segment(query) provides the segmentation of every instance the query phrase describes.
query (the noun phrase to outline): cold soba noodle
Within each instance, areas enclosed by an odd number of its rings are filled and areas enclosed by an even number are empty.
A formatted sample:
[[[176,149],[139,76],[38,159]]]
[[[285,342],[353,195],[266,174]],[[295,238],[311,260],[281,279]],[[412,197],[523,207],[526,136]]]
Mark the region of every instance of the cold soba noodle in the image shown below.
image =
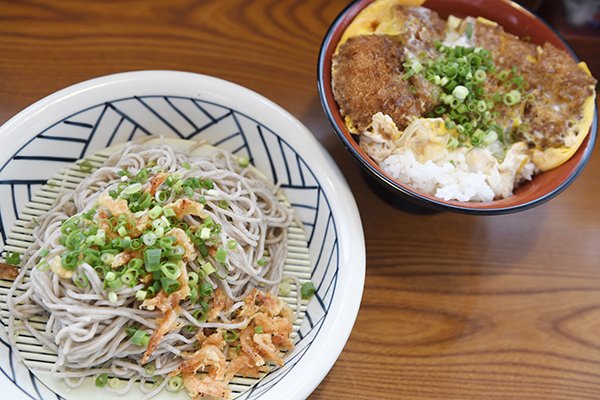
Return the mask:
[[[75,191],[65,192],[49,212],[40,219],[34,231],[35,242],[25,256],[25,263],[6,300],[11,311],[9,326],[11,341],[16,341],[16,331],[23,328],[59,356],[51,371],[54,377],[64,379],[69,386],[79,386],[86,377],[94,376],[96,386],[106,386],[117,392],[127,392],[137,381],[150,398],[165,387],[176,392],[185,387],[191,396],[225,398],[230,395],[227,383],[236,375],[256,377],[267,370],[267,363],[283,364],[281,352],[293,348],[290,336],[295,315],[276,295],[282,276],[287,250],[287,230],[293,219],[292,212],[278,200],[279,191],[243,158],[237,159],[227,152],[215,149],[209,156],[188,156],[165,144],[153,147],[129,144],[81,182]],[[44,330],[36,330],[34,321],[42,314],[49,318]],[[20,296],[16,289],[26,290]]]

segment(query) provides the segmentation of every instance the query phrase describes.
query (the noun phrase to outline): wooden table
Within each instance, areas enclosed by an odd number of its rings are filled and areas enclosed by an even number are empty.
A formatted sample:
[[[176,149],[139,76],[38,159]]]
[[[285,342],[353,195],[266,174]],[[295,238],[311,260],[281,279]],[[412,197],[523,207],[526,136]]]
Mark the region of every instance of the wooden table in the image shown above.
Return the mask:
[[[323,114],[316,89],[316,62],[320,43],[329,24],[345,5],[346,0],[283,1],[175,0],[153,1],[5,1],[0,4],[0,123],[36,100],[68,85],[97,76],[128,70],[153,69],[185,70],[217,76],[244,85],[275,101],[305,123],[331,154],[347,178],[361,212],[367,248],[367,275],[362,307],[352,334],[336,365],[310,398],[319,399],[600,399],[600,159],[596,153],[582,175],[567,191],[544,206],[514,215],[495,217],[473,217],[446,213],[420,214],[406,212],[373,191],[351,157],[346,153]],[[569,37],[570,42],[600,78],[600,38]]]

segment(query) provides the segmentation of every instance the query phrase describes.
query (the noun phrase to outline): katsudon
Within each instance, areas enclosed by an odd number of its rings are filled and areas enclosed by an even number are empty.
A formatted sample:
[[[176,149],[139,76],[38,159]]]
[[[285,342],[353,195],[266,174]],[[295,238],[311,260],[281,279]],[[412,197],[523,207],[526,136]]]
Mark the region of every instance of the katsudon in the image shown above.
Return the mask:
[[[519,184],[566,162],[576,152],[588,133],[593,117],[596,81],[584,63],[576,63],[569,54],[548,43],[536,44],[507,32],[495,22],[477,17],[458,18],[451,15],[446,21],[432,10],[419,6],[420,1],[376,0],[357,15],[341,37],[332,61],[332,91],[348,130],[359,137],[361,147],[393,178],[418,190],[445,200],[474,201],[490,201],[510,196]]]

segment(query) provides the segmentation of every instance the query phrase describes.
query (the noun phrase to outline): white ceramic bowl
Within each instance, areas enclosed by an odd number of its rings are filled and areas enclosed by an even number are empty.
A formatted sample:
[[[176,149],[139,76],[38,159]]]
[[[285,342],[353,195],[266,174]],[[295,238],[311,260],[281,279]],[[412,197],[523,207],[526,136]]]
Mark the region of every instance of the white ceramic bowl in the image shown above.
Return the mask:
[[[286,365],[274,371],[239,398],[244,399],[304,399],[310,394],[331,368],[348,338],[358,311],[364,282],[365,256],[363,233],[358,211],[350,191],[338,168],[308,130],[290,114],[267,99],[243,87],[211,77],[190,73],[167,71],[141,71],[106,76],[81,83],[52,94],[19,113],[0,128],[0,250],[5,248],[7,235],[22,209],[39,187],[51,177],[74,161],[116,143],[151,134],[183,138],[200,138],[235,153],[248,155],[257,167],[284,187],[287,197],[304,223],[314,270],[312,278],[318,293],[310,302],[295,350],[286,356]],[[28,399],[56,399],[57,395],[23,365],[15,360],[4,329],[0,329],[0,397],[13,400]],[[106,398],[106,392],[82,393],[80,388],[66,398]]]

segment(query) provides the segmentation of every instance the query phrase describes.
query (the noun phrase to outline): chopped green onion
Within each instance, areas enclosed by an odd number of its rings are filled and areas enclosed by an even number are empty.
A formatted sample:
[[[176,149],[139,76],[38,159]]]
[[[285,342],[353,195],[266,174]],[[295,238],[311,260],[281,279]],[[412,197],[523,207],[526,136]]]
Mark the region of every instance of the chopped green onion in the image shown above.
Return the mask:
[[[162,252],[161,248],[148,248],[144,250],[144,262],[146,271],[151,272],[156,271],[160,269],[160,260]]]
[[[132,343],[138,346],[147,346],[149,341],[149,334],[146,332],[142,330],[138,329],[133,335],[131,339]]]
[[[182,167],[189,170],[190,168],[191,170],[191,165],[187,162],[182,162]]]
[[[246,156],[242,156],[237,159],[238,165],[243,168],[248,167],[248,166],[250,163],[250,161],[248,157]]]
[[[108,293],[108,300],[112,303],[116,303],[118,301],[118,297],[116,293],[112,291]]]
[[[159,203],[163,203],[166,202],[169,197],[169,193],[165,191],[159,191],[155,194],[155,198]]]
[[[206,245],[202,242],[198,243],[196,243],[196,246],[203,258],[208,256],[208,249]]]
[[[92,165],[89,160],[83,160],[79,165],[81,171],[85,173],[91,172],[92,169]]]
[[[149,297],[152,297],[156,295],[160,290],[160,282],[158,281],[154,281],[152,285],[152,286],[147,287],[147,290]]]
[[[44,248],[39,250],[38,255],[41,257],[45,257],[49,254],[49,250]]]
[[[138,270],[143,266],[143,262],[141,259],[137,258],[134,258],[130,260],[127,265],[128,270]]]
[[[79,254],[75,252],[71,251],[64,251],[61,257],[61,261],[62,267],[68,270],[74,270],[77,266],[79,261],[78,256],[79,258]],[[15,265],[17,264],[12,264]]]
[[[177,180],[173,185],[172,187],[173,189],[176,193],[180,193],[183,187],[183,181],[179,180]]]
[[[138,330],[139,329],[135,326],[128,326],[125,331],[128,336],[130,337],[134,335]]]
[[[171,248],[173,243],[177,240],[172,236],[167,236],[162,238],[161,238],[158,243],[159,246],[163,248]]]
[[[208,297],[212,296],[214,290],[211,284],[207,282],[203,282],[201,286],[200,287],[200,293],[199,291],[200,296],[204,297]]]
[[[263,332],[263,327],[259,325],[254,328],[254,332],[257,334],[262,334]]]
[[[38,263],[36,267],[39,268],[37,269],[44,272],[49,270],[49,264],[47,261],[43,261],[39,263]]]
[[[160,269],[164,276],[170,279],[176,280],[181,274],[181,270],[180,266],[174,263],[165,263],[161,265]]]
[[[487,105],[485,101],[481,100],[477,102],[477,111],[481,112],[479,113],[483,113],[486,111],[487,107]]]
[[[119,245],[122,249],[126,249],[130,247],[131,245],[132,240],[131,239],[129,236],[124,236],[120,241]]]
[[[89,282],[85,274],[78,274],[73,276],[73,281],[77,287],[82,288],[87,288],[89,284]]]
[[[147,291],[143,290],[138,290],[135,295],[136,299],[140,301],[141,301],[145,300],[147,295]]]
[[[278,291],[280,296],[289,296],[291,293],[291,283],[289,278],[282,280],[279,286],[279,291]]]
[[[112,271],[110,271],[106,273],[105,278],[104,276],[105,281],[109,281],[108,282],[116,280],[116,273]]]
[[[203,263],[200,267],[201,269],[206,275],[207,276],[216,271],[215,270],[215,269],[211,262],[205,262],[207,263]]]
[[[506,81],[509,77],[511,73],[511,71],[509,70],[504,70],[497,74],[497,79],[501,81]]]
[[[178,392],[182,390],[183,386],[183,381],[182,377],[178,375],[179,376],[176,376],[170,377],[167,386],[167,390],[171,392]]]
[[[519,91],[517,90],[512,90],[512,91],[508,93],[504,96],[503,100],[505,104],[511,106],[516,104],[520,102],[521,100],[521,95]]]
[[[134,284],[137,277],[137,273],[133,271],[136,271],[134,270],[128,270],[127,272],[121,275],[120,280],[126,285],[130,285]]]
[[[151,232],[147,232],[143,234],[141,238],[143,243],[147,246],[152,246],[156,242],[156,238],[157,239],[155,234]]]
[[[450,137],[449,141],[448,139],[447,147],[450,149],[456,149],[459,145],[459,141],[454,137]]]
[[[138,238],[131,240],[130,248],[133,250],[137,250],[141,248],[142,247],[142,243],[140,239]]]
[[[113,389],[118,387],[121,383],[120,379],[116,377],[112,377],[108,382],[109,387],[113,388]]]
[[[142,188],[142,184],[136,182],[126,187],[122,192],[123,193],[131,195],[131,194],[139,192]]]
[[[473,24],[469,22],[466,27],[466,28],[465,32],[468,39],[471,39],[473,34]]]
[[[475,72],[474,77],[475,82],[480,83],[486,80],[487,76],[486,72],[483,70],[479,69]]]
[[[239,337],[239,334],[234,330],[227,330],[223,335],[224,340],[229,343],[235,342]]]
[[[301,295],[302,299],[306,300],[313,296],[316,291],[316,290],[313,283],[309,281],[301,285]]]
[[[261,266],[261,267],[266,265],[267,261],[264,257],[261,257],[257,262],[258,265]]]
[[[192,325],[187,325],[184,327],[184,331],[191,334],[193,334],[199,329],[196,326]]]
[[[181,245],[177,245],[172,248],[172,256],[183,256],[184,253],[185,255],[185,250]]]
[[[238,246],[238,244],[236,240],[231,239],[231,240],[228,241],[227,244],[228,249],[232,250],[237,248]]]
[[[107,385],[108,381],[108,374],[104,373],[96,377],[95,381],[95,385],[98,387],[103,387]]]
[[[161,214],[163,210],[161,209],[163,208],[157,205],[151,209],[148,213],[149,218],[150,218],[154,220],[160,217]]]
[[[21,261],[20,254],[16,252],[10,252],[12,253],[8,253],[5,259],[5,261],[8,265],[9,264],[17,266],[20,265]]]
[[[201,323],[206,322],[207,318],[207,310],[201,309],[197,309],[199,310],[194,311],[192,315],[197,321]]]
[[[107,281],[105,281],[105,286],[109,288],[110,289],[115,290],[120,289],[123,285],[120,279],[119,280]]]
[[[200,231],[200,238],[204,240],[206,240],[210,238],[210,236],[211,232],[209,228],[203,227]]]
[[[168,207],[163,209],[163,215],[167,217],[171,217],[176,216],[176,213],[173,208]]]
[[[117,229],[117,233],[122,237],[126,236],[128,232],[126,228],[123,226],[122,226]]]
[[[144,373],[149,376],[153,376],[156,372],[156,368],[154,364],[152,363],[151,363],[144,366]]]
[[[210,179],[206,179],[201,182],[201,186],[205,188],[206,189],[212,189],[214,186],[214,182]]]
[[[454,89],[452,93],[454,97],[461,101],[464,101],[469,94],[469,88],[468,90],[465,86],[459,85],[454,88]]]
[[[194,271],[190,271],[188,274],[188,281],[190,286],[196,285],[198,281],[198,274],[195,272]]]
[[[227,251],[225,249],[221,248],[220,248],[216,251],[215,256],[215,258],[218,262],[222,264],[226,262],[227,255]]]
[[[164,277],[160,279],[161,286],[163,291],[168,295],[173,293],[179,289],[181,284],[177,281],[173,279]]]

